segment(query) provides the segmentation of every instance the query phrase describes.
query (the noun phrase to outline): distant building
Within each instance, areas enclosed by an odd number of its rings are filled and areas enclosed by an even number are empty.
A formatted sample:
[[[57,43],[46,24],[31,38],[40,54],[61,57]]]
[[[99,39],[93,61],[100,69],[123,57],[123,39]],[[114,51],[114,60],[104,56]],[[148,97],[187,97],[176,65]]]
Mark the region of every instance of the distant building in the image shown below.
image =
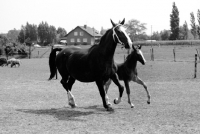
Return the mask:
[[[69,45],[93,45],[97,43],[100,39],[102,36],[98,31],[93,28],[91,28],[86,25],[82,26],[78,26],[68,33],[65,37],[61,38],[61,41],[66,40],[66,43]]]

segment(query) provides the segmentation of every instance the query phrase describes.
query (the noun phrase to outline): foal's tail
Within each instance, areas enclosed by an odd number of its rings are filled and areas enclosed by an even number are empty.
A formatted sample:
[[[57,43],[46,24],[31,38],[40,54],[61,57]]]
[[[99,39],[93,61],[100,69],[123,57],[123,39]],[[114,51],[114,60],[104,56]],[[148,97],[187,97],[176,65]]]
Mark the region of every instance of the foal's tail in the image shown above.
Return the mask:
[[[55,61],[56,57],[56,53],[57,51],[61,51],[63,49],[61,48],[55,48],[55,50],[54,48],[50,54],[49,59],[50,74],[50,76],[48,80],[51,80],[56,74],[56,72],[57,70]]]

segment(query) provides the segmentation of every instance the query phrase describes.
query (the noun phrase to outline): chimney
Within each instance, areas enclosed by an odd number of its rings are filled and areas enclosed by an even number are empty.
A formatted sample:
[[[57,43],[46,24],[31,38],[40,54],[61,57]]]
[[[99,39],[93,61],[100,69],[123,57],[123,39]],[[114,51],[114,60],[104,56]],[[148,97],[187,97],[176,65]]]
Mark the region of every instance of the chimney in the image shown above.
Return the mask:
[[[87,29],[87,25],[84,25],[84,28]]]

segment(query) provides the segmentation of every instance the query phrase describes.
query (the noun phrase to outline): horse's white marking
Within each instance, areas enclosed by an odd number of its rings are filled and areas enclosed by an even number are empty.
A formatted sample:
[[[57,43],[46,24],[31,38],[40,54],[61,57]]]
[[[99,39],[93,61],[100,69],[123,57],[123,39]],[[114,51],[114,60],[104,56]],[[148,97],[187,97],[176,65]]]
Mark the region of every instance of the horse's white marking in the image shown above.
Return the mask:
[[[109,103],[109,98],[107,94],[105,96],[106,103],[107,105],[111,105],[110,101]]]
[[[132,48],[132,42],[129,36],[126,31],[125,27],[124,26],[120,26],[119,28],[125,35],[128,40],[129,47]]]
[[[119,27],[120,31],[123,32],[126,37],[128,41],[129,48],[132,49],[132,42],[130,38],[126,32],[124,27],[120,24],[116,25],[113,29],[113,36],[114,42],[115,40],[114,36],[116,36],[117,39],[120,44],[122,44],[122,43],[119,38],[114,29],[118,27]]]
[[[139,53],[142,57],[145,64],[146,62],[146,61],[141,50],[138,50]]]
[[[70,91],[68,91],[67,95],[68,93],[68,98],[69,104],[75,105],[74,97]]]

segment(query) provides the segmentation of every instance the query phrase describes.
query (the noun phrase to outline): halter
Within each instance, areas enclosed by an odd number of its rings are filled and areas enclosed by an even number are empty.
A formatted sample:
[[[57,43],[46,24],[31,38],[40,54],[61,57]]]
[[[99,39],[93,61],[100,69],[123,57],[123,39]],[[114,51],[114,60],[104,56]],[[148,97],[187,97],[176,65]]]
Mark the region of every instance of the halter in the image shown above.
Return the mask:
[[[114,42],[116,42],[114,36],[116,36],[118,41],[117,43],[123,44],[120,40],[114,29],[117,27],[122,25],[123,24],[119,24],[117,25],[112,29],[113,31],[113,38]]]

